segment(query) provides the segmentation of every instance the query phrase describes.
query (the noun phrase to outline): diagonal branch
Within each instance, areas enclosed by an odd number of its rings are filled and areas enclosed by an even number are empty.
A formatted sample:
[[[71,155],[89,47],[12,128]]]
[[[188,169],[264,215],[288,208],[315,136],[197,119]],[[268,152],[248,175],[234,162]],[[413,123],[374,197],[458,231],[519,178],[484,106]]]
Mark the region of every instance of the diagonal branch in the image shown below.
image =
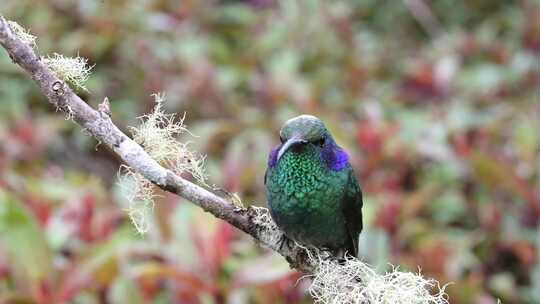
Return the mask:
[[[17,36],[4,18],[0,15],[0,43],[7,52],[12,60],[26,71],[38,85],[41,91],[50,103],[73,119],[97,140],[111,149],[124,163],[162,189],[178,195],[194,203],[206,211],[238,228],[251,236],[257,241],[280,254],[290,263],[293,268],[310,273],[314,271],[315,267],[309,260],[305,249],[296,245],[281,246],[282,234],[271,219],[267,209],[254,207],[242,208],[236,206],[231,202],[201,187],[186,180],[160,165],[145,152],[143,148],[132,140],[113,123],[105,106],[96,111],[73,92],[67,84],[55,75],[35,52],[30,45]]]

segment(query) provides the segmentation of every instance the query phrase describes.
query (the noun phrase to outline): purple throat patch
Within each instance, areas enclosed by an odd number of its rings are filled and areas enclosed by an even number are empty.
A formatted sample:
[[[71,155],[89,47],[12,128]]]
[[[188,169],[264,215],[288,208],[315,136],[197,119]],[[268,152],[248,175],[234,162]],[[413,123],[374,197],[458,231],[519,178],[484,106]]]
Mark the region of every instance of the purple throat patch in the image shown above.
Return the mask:
[[[323,156],[329,169],[334,171],[338,171],[346,167],[348,163],[348,154],[342,149],[333,143],[332,145],[329,145],[323,149]]]
[[[273,167],[276,166],[278,153],[282,145],[278,145],[272,149],[269,155],[268,161],[267,164],[269,167]]]

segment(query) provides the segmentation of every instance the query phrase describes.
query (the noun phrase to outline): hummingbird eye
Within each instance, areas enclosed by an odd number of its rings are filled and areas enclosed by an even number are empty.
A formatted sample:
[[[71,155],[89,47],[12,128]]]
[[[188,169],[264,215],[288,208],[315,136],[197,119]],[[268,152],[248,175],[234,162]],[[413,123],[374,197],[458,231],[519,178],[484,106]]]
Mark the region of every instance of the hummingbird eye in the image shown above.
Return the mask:
[[[280,142],[283,143],[285,142],[284,138],[280,135],[279,139],[280,137]]]
[[[325,139],[323,136],[322,138],[314,142],[315,145],[322,147],[325,143]]]

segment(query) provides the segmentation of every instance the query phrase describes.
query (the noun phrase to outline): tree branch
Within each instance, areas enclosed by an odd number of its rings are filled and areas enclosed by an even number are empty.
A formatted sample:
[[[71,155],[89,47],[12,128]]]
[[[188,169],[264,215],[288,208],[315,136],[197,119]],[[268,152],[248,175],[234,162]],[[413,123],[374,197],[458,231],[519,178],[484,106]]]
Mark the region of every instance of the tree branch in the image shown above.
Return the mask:
[[[124,163],[162,189],[178,195],[196,204],[204,210],[227,222],[250,235],[257,241],[280,254],[290,263],[292,267],[304,272],[310,273],[314,271],[315,267],[309,260],[305,249],[295,244],[283,247],[280,241],[283,235],[271,219],[267,209],[254,207],[244,208],[236,206],[231,202],[201,187],[186,180],[160,165],[145,152],[143,148],[122,132],[112,121],[107,110],[101,109],[95,110],[72,91],[68,85],[54,74],[34,51],[31,46],[17,36],[4,18],[0,15],[0,43],[5,49],[13,61],[24,69],[38,85],[41,91],[50,103],[73,119],[98,141],[104,144],[122,159]]]

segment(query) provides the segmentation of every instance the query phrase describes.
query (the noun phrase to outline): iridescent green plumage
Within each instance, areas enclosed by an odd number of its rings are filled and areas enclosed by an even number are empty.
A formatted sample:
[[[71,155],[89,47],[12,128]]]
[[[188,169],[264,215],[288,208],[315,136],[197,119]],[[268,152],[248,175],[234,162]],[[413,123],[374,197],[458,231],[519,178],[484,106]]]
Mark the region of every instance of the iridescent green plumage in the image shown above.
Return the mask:
[[[361,192],[352,168],[344,151],[338,147],[322,122],[314,116],[303,115],[287,121],[280,133],[283,143],[271,152],[265,180],[267,189],[267,196],[271,213],[278,226],[282,229],[286,236],[306,245],[329,249],[335,252],[344,251],[356,255],[358,238],[362,228],[362,199]]]

